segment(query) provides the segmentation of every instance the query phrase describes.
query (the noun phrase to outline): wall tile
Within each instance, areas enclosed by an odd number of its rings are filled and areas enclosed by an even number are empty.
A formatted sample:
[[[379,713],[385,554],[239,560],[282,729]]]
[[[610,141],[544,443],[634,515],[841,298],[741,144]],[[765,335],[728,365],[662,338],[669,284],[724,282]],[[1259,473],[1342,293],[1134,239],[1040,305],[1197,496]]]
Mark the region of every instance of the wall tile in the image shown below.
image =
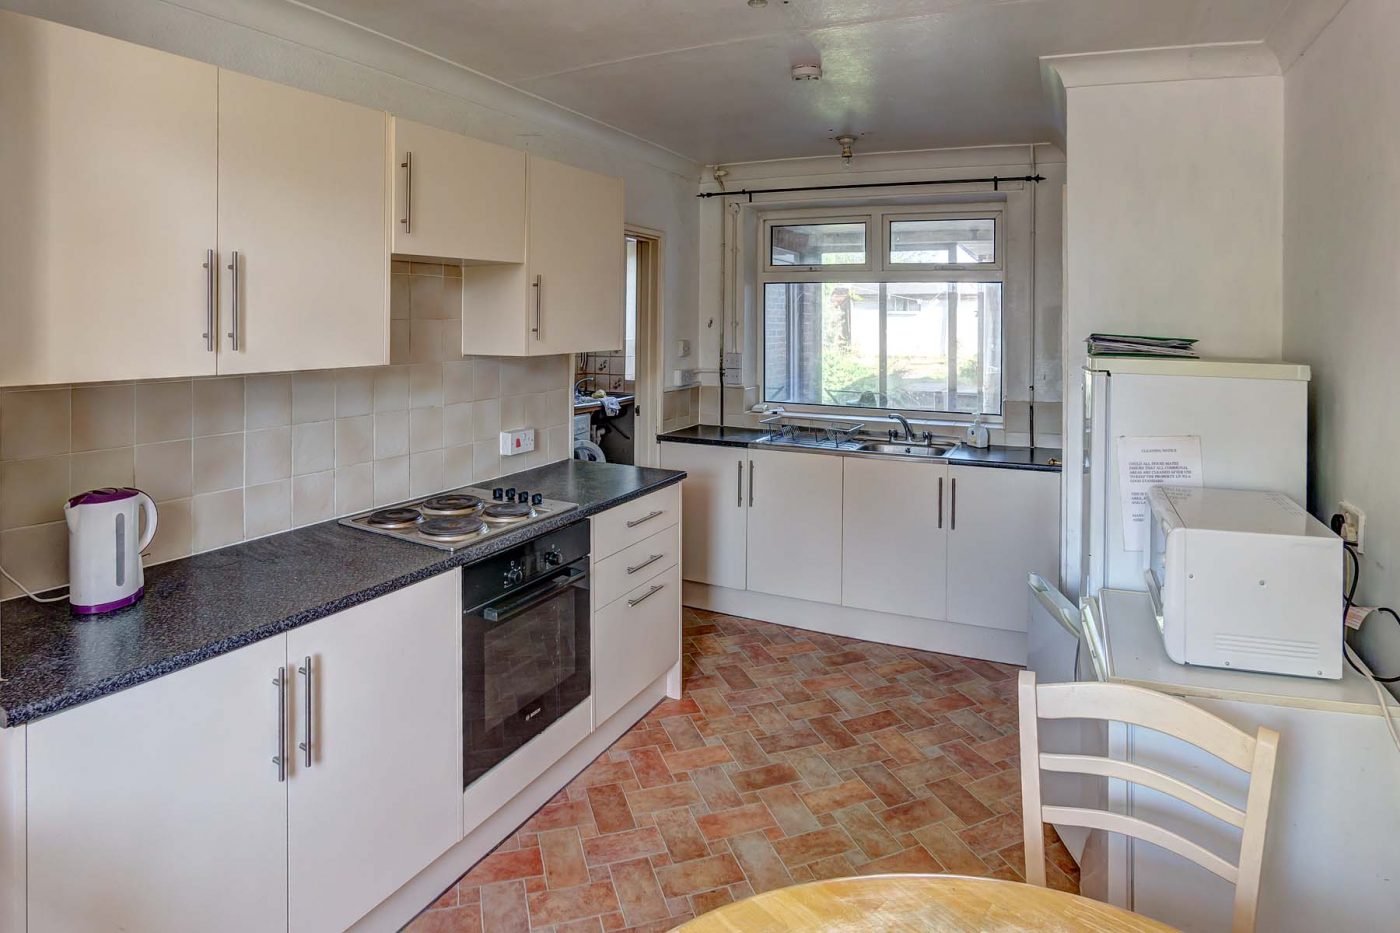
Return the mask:
[[[409,375],[407,366],[393,366],[381,368],[375,371],[374,394],[374,409],[376,413],[382,412],[408,410],[409,404]]]
[[[334,372],[326,371],[302,372],[293,374],[292,389],[292,407],[291,420],[293,424],[300,424],[328,420],[336,417],[335,402],[336,381]]]
[[[67,387],[59,389],[8,391],[0,393],[0,425],[4,428],[0,438],[0,460],[28,459],[62,454],[69,452],[71,420],[71,392]]]
[[[460,360],[464,357],[462,336],[463,336],[462,319],[458,316],[442,322],[441,333],[442,340],[440,358],[446,361],[455,361]]]
[[[143,444],[192,438],[192,382],[187,379],[169,382],[139,383],[135,386],[135,440],[137,444]]]
[[[473,360],[472,382],[473,386],[473,400],[482,400],[500,397],[500,365],[498,360],[494,358],[480,357]]]
[[[447,489],[469,485],[474,481],[473,458],[474,454],[473,449],[470,445],[448,447],[444,451],[444,464],[443,487]]]
[[[383,506],[406,499],[410,494],[410,459],[407,455],[385,459],[377,459],[374,464],[374,506]]]
[[[442,411],[442,446],[447,447],[469,444],[474,440],[473,413],[474,405],[470,403],[448,404]]]
[[[32,592],[39,592],[65,584],[68,578],[67,557],[68,530],[65,522],[56,522],[0,532],[0,564]],[[20,595],[20,590],[4,578],[0,576],[0,598],[9,598]]]
[[[70,462],[69,496],[75,495],[94,489],[112,486],[135,486],[134,464],[135,452],[134,447],[126,446],[107,450],[91,451],[72,454]]]
[[[410,458],[410,496],[425,496],[444,490],[444,456],[442,450],[438,449],[412,454]]]
[[[57,457],[0,463],[0,529],[6,530],[64,519],[63,507],[69,495],[70,465],[69,457],[65,455]]]
[[[116,385],[79,386],[72,389],[72,450],[87,451],[131,446],[134,442],[135,396],[134,386],[129,384]]]
[[[410,408],[418,408],[443,405],[443,388],[442,367],[440,362],[412,365],[409,370],[410,386]]]
[[[406,455],[409,451],[409,420],[407,411],[392,411],[375,414],[374,447],[374,456],[376,460]]]
[[[500,421],[502,430],[514,430],[531,426],[533,421],[530,410],[529,397],[520,395],[503,396],[500,400]]]
[[[488,399],[474,403],[473,416],[475,438],[479,441],[491,441],[498,444],[498,436],[502,426],[501,404],[499,399]]]
[[[344,467],[338,467],[335,471],[335,507],[338,514],[345,515],[369,509],[373,504],[373,465],[370,461]]]
[[[157,531],[143,556],[143,565],[148,567],[156,564],[189,556],[192,552],[193,530],[192,499],[180,499],[157,504]]]
[[[439,363],[445,358],[443,350],[446,342],[443,335],[447,322],[439,320],[413,320],[409,328],[409,362],[416,364]]]
[[[244,537],[250,539],[288,530],[292,522],[292,480],[286,479],[277,482],[247,487],[244,492]]]
[[[196,495],[242,487],[244,483],[244,434],[238,433],[196,438],[193,443],[193,491]]]
[[[192,440],[177,441],[139,446],[135,448],[135,485],[157,501],[191,497],[193,488],[192,475]]]
[[[291,428],[285,426],[258,431],[250,431],[247,435],[245,484],[253,486],[291,477]]]
[[[436,275],[413,275],[410,280],[410,317],[415,320],[440,320],[444,318],[444,280],[440,273]]]
[[[411,261],[411,273],[415,276],[444,276],[445,265],[440,263]]]
[[[412,362],[411,353],[411,322],[404,320],[390,321],[390,363],[394,365],[406,364]]]
[[[473,473],[478,480],[485,480],[502,474],[502,459],[499,453],[499,443],[497,439],[491,441],[479,442],[473,445]]]
[[[359,417],[337,419],[335,423],[335,464],[337,468],[370,462],[374,456],[374,415],[367,414]]]
[[[468,359],[452,360],[443,363],[443,404],[448,405],[473,401],[472,387],[473,371],[473,361]]]
[[[410,275],[395,272],[391,276],[391,289],[390,298],[391,320],[407,320],[410,315]]]
[[[504,358],[499,361],[500,395],[506,397],[524,394],[531,391],[531,360],[527,358]]]
[[[327,470],[320,472],[297,476],[292,480],[292,522],[294,527],[300,527],[334,518],[336,514],[335,497],[335,475],[333,471]]]
[[[443,410],[440,406],[428,408],[416,408],[409,413],[409,452],[414,453],[440,449],[443,445]]]
[[[287,374],[247,376],[245,382],[246,426],[249,431],[265,428],[291,424],[291,376]]]
[[[192,547],[194,552],[203,552],[238,542],[244,538],[243,509],[244,491],[242,488],[197,496],[192,499]]]
[[[294,425],[292,429],[292,472],[294,476],[329,470],[336,466],[335,421],[326,420],[312,423]]]
[[[196,437],[242,432],[245,428],[245,386],[243,377],[227,377],[229,378],[197,379],[193,382],[194,431]]]
[[[374,403],[375,369],[355,369],[336,372],[336,418],[345,418],[374,413]]]

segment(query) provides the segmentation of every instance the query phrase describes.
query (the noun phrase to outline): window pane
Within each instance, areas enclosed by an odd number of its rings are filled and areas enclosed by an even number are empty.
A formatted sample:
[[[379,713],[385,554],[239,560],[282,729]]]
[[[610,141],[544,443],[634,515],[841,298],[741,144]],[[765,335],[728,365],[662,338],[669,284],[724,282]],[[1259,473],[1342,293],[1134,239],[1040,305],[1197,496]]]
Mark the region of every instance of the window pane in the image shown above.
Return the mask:
[[[880,340],[879,325],[880,285],[874,284],[840,283],[768,284],[765,286],[764,375],[766,401],[819,405],[883,407],[879,355]]]
[[[771,266],[853,265],[866,263],[866,225],[862,223],[826,223],[818,224],[771,226]]]
[[[995,220],[990,218],[965,219],[892,221],[890,225],[889,262],[894,263],[919,264],[974,264],[995,262]]]
[[[889,283],[887,287],[888,406],[896,408],[915,410],[952,411],[948,380],[949,310],[958,286],[950,283]]]

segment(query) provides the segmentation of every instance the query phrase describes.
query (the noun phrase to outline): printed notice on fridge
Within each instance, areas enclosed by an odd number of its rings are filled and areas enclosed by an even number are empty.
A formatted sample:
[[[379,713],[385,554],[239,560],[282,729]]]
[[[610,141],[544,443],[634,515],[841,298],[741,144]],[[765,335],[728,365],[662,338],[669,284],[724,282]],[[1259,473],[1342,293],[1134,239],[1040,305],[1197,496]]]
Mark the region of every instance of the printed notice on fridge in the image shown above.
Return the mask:
[[[1149,524],[1148,489],[1160,485],[1198,487],[1202,485],[1202,458],[1200,436],[1170,436],[1162,437],[1122,436],[1117,439],[1117,449],[1124,551],[1145,551]]]

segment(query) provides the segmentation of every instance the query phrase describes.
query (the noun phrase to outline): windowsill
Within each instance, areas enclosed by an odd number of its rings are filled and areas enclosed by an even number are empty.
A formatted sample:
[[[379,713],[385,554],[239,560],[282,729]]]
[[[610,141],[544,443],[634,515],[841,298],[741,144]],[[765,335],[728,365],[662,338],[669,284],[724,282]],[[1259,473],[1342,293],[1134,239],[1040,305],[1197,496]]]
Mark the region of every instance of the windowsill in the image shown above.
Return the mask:
[[[829,410],[811,411],[782,406],[782,413],[794,417],[817,421],[842,422],[862,421],[867,422],[887,422],[892,426],[898,426],[899,422],[887,414],[872,413],[868,411],[854,410],[848,414],[836,413]],[[967,428],[975,419],[976,415],[969,415],[964,418],[934,417],[926,418],[908,417],[911,426]],[[982,415],[982,423],[990,430],[1002,429],[1004,416]],[[774,407],[766,411],[750,410],[750,414],[762,417],[769,417],[778,413]]]

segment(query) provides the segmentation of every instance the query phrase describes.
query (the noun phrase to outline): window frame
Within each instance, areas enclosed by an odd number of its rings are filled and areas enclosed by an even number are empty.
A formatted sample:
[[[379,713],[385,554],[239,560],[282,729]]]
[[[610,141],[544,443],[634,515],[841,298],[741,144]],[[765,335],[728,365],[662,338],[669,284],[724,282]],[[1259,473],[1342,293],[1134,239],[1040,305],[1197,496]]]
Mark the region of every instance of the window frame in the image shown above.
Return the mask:
[[[922,422],[970,422],[979,417],[993,427],[1003,423],[1006,406],[1006,337],[1010,275],[1005,251],[1007,207],[1005,200],[940,204],[936,202],[894,206],[871,205],[861,210],[811,208],[775,210],[760,217],[756,287],[758,338],[756,347],[759,401],[792,412],[839,418],[887,418],[891,412]],[[983,413],[916,409],[847,406],[804,402],[771,401],[767,399],[767,353],[763,336],[766,325],[765,294],[768,285],[805,284],[826,282],[879,285],[883,296],[887,284],[921,283],[989,283],[1001,285],[1001,355],[998,372],[1000,411]],[[901,220],[938,220],[993,219],[996,239],[993,263],[929,264],[893,263],[889,261],[890,223]],[[861,265],[775,266],[771,264],[771,227],[807,223],[837,223],[866,221],[867,263]],[[886,337],[888,310],[884,309],[880,321],[880,354],[887,359]],[[949,329],[950,350],[956,347],[956,324]],[[956,356],[950,353],[949,370],[956,373]]]

